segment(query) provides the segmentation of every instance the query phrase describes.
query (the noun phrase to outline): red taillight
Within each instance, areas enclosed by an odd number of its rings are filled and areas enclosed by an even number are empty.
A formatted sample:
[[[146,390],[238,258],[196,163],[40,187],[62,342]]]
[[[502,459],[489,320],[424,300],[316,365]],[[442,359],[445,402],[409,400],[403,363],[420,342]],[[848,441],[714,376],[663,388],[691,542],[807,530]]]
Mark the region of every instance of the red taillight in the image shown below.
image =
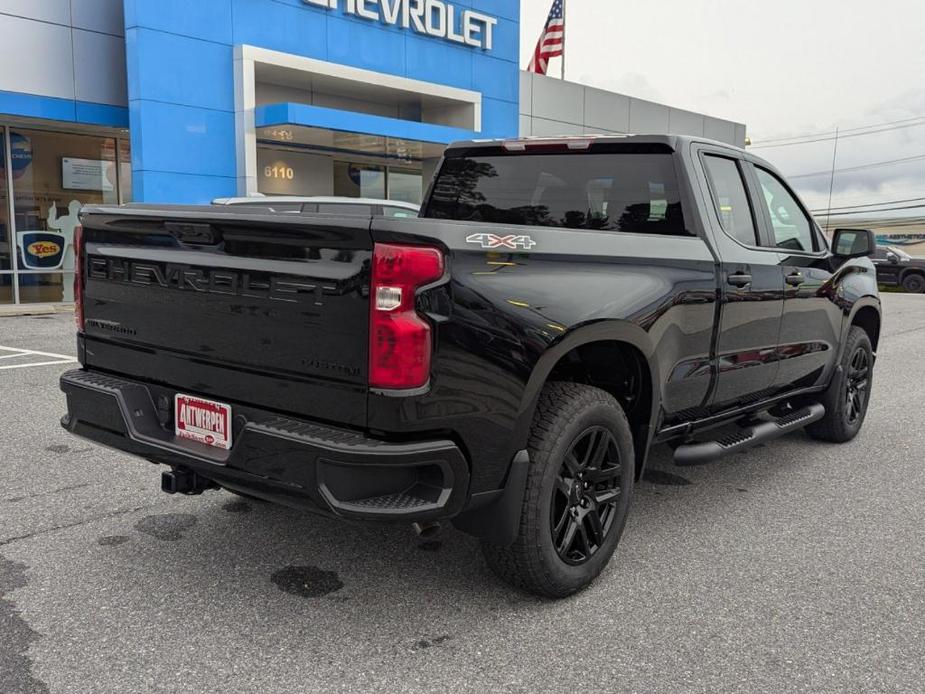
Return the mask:
[[[75,306],[74,306],[77,329],[80,333],[84,331],[84,321],[83,302],[84,284],[83,280],[84,268],[83,258],[84,254],[83,243],[83,230],[82,226],[76,226],[73,240],[74,246],[75,269],[74,280],[74,296]]]
[[[415,293],[418,288],[442,278],[444,270],[443,254],[436,248],[380,244],[375,244],[372,266],[369,378],[370,387],[393,390],[413,389],[424,386],[429,378],[432,344],[430,325],[415,310]]]

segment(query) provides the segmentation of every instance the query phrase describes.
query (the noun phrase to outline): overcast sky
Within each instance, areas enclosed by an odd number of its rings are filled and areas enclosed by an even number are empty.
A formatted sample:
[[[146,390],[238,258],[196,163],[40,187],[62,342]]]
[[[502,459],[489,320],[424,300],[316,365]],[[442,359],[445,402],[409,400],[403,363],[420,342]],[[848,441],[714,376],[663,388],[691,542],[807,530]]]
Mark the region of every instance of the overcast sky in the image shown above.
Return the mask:
[[[764,140],[906,120],[922,116],[922,125],[838,141],[837,169],[921,155],[920,161],[836,174],[833,206],[925,197],[925,3],[913,0],[654,0],[567,0],[567,79],[744,123],[755,146]],[[830,170],[832,163],[833,141],[805,145],[754,149],[790,176]],[[521,48],[523,69],[527,65],[553,0],[522,0]],[[811,208],[827,206],[829,174],[792,180]],[[559,76],[558,60],[551,62],[550,75]],[[893,214],[925,214],[925,208]]]

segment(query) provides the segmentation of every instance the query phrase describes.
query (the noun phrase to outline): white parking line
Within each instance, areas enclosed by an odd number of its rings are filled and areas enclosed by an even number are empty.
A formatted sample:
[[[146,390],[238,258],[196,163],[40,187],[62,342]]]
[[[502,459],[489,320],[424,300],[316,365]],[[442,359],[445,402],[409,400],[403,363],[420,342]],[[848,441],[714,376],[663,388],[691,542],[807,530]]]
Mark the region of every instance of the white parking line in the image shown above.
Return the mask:
[[[17,363],[8,365],[0,366],[0,370],[7,370],[54,365],[67,364],[77,362],[76,358],[66,355],[54,353],[0,346],[0,351],[7,352],[10,354],[0,354],[0,359],[9,359],[21,357],[47,357],[53,359],[39,362]]]
[[[8,370],[26,368],[53,365],[61,365],[76,362],[75,358],[66,361],[60,360],[22,364],[18,364],[0,367],[0,370]]]

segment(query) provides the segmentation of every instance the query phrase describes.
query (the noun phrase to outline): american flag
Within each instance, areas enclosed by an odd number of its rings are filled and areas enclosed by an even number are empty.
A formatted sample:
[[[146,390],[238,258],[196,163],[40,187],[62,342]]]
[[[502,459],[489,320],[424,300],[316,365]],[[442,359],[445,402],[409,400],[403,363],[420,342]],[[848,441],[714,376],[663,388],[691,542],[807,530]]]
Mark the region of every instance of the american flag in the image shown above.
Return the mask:
[[[565,35],[564,4],[565,0],[554,0],[548,18],[536,47],[533,57],[527,71],[546,75],[549,59],[564,55],[564,39]]]

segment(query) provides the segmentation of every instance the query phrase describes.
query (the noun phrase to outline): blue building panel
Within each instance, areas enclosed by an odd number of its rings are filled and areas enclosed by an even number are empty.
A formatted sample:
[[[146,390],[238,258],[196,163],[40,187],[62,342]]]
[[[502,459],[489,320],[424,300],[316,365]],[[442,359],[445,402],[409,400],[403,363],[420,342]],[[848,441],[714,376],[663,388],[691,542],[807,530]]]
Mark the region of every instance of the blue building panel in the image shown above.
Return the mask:
[[[519,22],[506,19],[499,19],[497,26],[494,27],[493,36],[494,43],[492,51],[490,53],[491,56],[502,60],[510,61],[518,71],[520,45],[519,36],[520,29]]]
[[[472,82],[485,97],[514,102],[519,102],[519,88],[520,84],[519,71],[509,69],[509,62],[492,57],[488,54],[479,54],[473,57],[473,69]]]
[[[270,0],[233,0],[233,43],[259,46],[290,54],[326,60],[327,46],[326,28],[328,24],[326,13],[302,2],[288,3]]]
[[[186,204],[199,204],[206,203],[218,197],[226,196],[229,187],[233,187],[235,182],[233,178],[172,173],[157,171],[134,170],[133,175],[133,197],[138,201],[153,203]]]
[[[300,0],[125,0],[126,40],[135,198],[142,201],[204,202],[216,196],[235,194],[238,180],[234,110],[234,47],[247,45],[406,78],[479,92],[483,98],[481,133],[410,121],[286,104],[260,109],[260,123],[293,123],[344,130],[346,124],[355,132],[440,142],[474,136],[511,137],[518,133],[519,0],[448,0],[454,7],[455,29],[460,30],[463,11],[470,8],[495,18],[491,50],[417,32],[411,27],[350,15],[344,0],[331,10]],[[365,7],[384,13],[381,4],[368,3]]]
[[[8,114],[21,116],[73,122],[76,117],[76,106],[73,100],[57,98],[14,92],[0,91],[0,114]]]
[[[490,15],[511,20],[519,24],[521,0],[470,0],[467,4],[474,9]]]
[[[328,21],[327,40],[328,52],[324,59],[328,61],[383,73],[402,75],[406,72],[406,37],[401,33],[370,24],[366,21]]]
[[[78,101],[76,101],[75,120],[79,123],[109,127],[130,128],[129,110],[124,107]]]
[[[475,49],[421,35],[406,36],[406,53],[405,76],[424,81],[466,89],[477,89],[472,80],[472,69]]]
[[[233,50],[231,46],[164,32],[140,28],[126,30],[126,47],[131,74],[128,84],[129,101],[139,99],[230,111],[234,111]]]
[[[15,92],[0,91],[0,115],[4,115],[96,125],[107,127],[125,128],[129,126],[129,116],[127,108],[103,104]]]
[[[486,98],[482,102],[483,128],[479,136],[485,138],[507,138],[516,137],[519,133],[519,104],[515,102]]]
[[[133,169],[174,173],[226,177],[234,179],[236,175],[235,122],[234,113],[167,103],[138,100],[131,103],[132,126],[131,130]]]
[[[124,0],[125,29],[140,27],[230,45],[233,41],[232,22],[232,0]]]

